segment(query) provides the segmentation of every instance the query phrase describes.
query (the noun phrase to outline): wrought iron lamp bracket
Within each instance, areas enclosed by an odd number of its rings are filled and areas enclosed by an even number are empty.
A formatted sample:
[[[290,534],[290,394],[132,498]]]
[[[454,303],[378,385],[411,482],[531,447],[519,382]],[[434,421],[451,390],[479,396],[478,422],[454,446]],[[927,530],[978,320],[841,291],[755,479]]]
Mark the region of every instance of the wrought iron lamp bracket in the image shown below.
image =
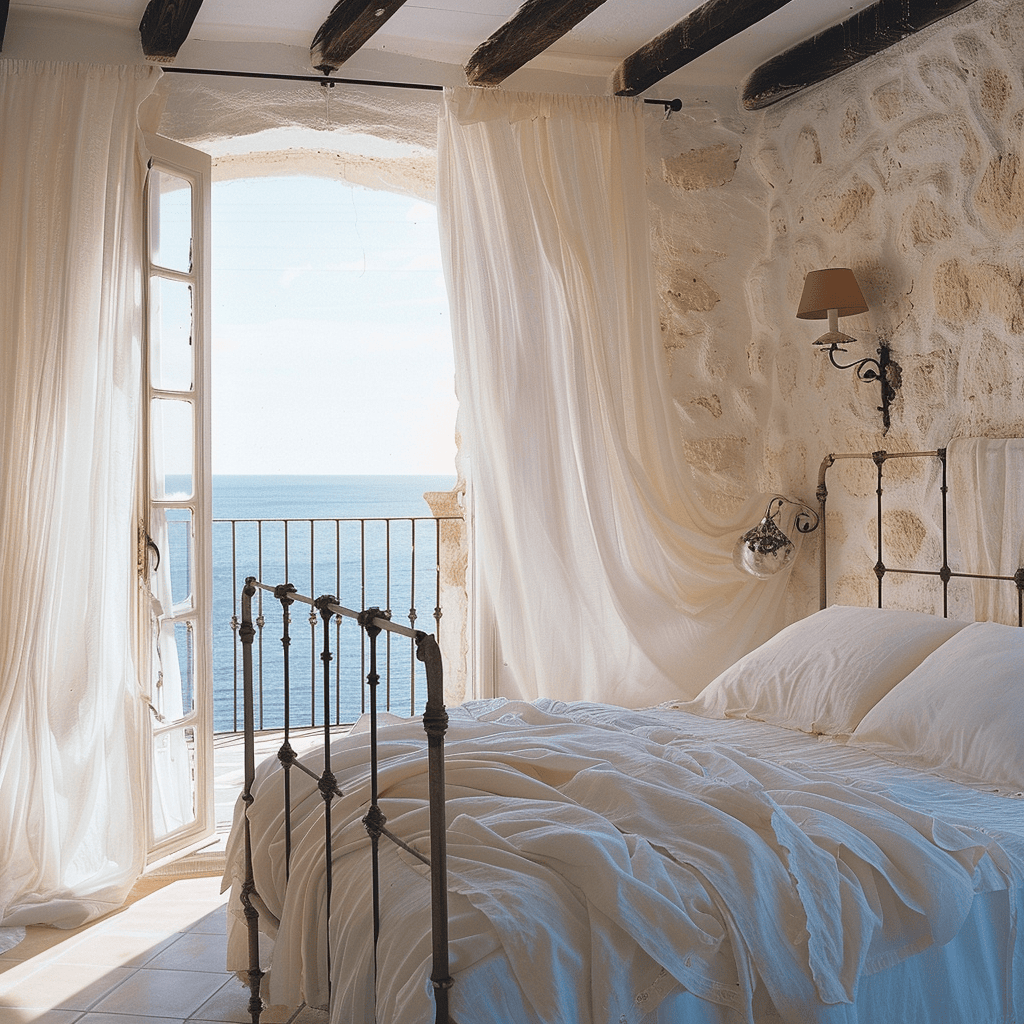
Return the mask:
[[[810,506],[802,505],[801,511],[796,514],[794,522],[797,531],[803,534],[809,533],[816,530],[820,522],[820,518],[819,514],[809,507]]]
[[[769,521],[776,525],[776,517],[783,507],[788,504],[800,506],[800,511],[794,516],[794,525],[798,532],[806,534],[814,531],[819,526],[820,516],[810,507],[802,502],[779,495],[774,495],[768,503],[762,522]]]
[[[868,357],[847,364],[838,362],[835,352],[846,352],[839,342],[833,341],[827,348],[829,359],[832,365],[839,369],[853,369],[858,379],[867,382],[878,380],[881,388],[881,405],[876,408],[882,413],[884,435],[890,429],[890,408],[900,382],[900,366],[891,359],[891,353],[887,344],[883,341],[877,350],[878,358]]]

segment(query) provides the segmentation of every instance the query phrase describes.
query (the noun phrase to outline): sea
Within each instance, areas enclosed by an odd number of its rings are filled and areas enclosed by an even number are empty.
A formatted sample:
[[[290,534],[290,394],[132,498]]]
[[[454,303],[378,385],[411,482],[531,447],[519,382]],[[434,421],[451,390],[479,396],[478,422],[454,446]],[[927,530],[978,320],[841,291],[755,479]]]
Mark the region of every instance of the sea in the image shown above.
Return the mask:
[[[342,606],[358,611],[371,606],[391,611],[393,620],[433,633],[439,597],[436,583],[437,529],[423,493],[450,490],[456,483],[455,475],[327,476],[213,476],[212,487],[214,731],[223,732],[242,728],[242,661],[237,626],[241,612],[240,593],[246,577],[253,576],[271,586],[290,582],[305,596],[333,595]],[[322,619],[308,606],[296,602],[289,611],[290,654],[288,700],[292,724],[321,724],[324,716]],[[256,727],[279,728],[284,719],[283,644],[284,627],[280,602],[263,591],[256,598]],[[333,647],[327,715],[331,720],[352,721],[367,707],[368,646],[360,628],[350,620],[334,619],[330,625]],[[410,640],[385,635],[378,643],[378,706],[403,715],[420,712],[426,696],[422,665],[415,661]]]

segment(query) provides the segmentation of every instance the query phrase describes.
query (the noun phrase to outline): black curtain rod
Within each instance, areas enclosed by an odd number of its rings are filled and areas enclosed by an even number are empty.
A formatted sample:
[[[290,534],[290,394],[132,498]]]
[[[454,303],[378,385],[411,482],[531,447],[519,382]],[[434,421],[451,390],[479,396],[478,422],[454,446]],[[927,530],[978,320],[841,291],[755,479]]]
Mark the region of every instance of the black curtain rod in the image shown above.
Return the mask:
[[[314,82],[324,86],[332,87],[337,84],[431,91],[442,91],[444,87],[439,85],[364,80],[327,76],[320,76],[208,69],[187,68],[172,66],[163,66],[163,72],[229,77],[253,78],[258,79]],[[676,112],[682,109],[682,101],[678,98],[670,100],[652,99],[644,98],[643,103],[663,106],[666,112]]]

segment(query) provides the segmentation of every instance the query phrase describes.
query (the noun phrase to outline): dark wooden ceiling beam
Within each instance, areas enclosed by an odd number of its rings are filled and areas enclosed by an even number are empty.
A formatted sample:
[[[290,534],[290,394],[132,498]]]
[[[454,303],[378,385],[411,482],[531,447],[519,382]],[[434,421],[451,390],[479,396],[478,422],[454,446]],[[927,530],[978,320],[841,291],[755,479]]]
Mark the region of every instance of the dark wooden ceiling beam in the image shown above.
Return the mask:
[[[174,60],[181,46],[186,40],[204,0],[150,0],[141,20],[139,28],[144,54],[149,59],[161,62],[170,62]]]
[[[465,66],[468,84],[475,86],[496,86],[554,43],[607,0],[527,0],[514,16],[476,49]]]
[[[670,28],[641,47],[622,62],[612,75],[612,89],[616,95],[636,96],[682,67],[785,6],[791,0],[709,0]]]
[[[325,74],[330,74],[339,67],[366,43],[376,31],[402,7],[407,0],[338,0],[325,21],[316,32],[310,48],[312,65]]]
[[[977,0],[881,0],[838,25],[808,39],[759,66],[744,83],[741,101],[747,110],[761,109],[803,89],[826,80],[940,20],[972,4]]]

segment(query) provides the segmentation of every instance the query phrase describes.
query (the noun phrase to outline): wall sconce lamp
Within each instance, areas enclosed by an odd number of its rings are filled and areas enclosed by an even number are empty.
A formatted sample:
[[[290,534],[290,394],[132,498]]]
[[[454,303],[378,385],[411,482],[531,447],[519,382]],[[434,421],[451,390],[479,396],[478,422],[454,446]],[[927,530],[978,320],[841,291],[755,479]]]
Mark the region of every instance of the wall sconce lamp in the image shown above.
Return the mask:
[[[890,405],[900,384],[900,366],[892,360],[888,345],[883,341],[878,349],[878,359],[869,357],[847,364],[838,363],[835,352],[846,352],[844,345],[857,339],[838,331],[838,317],[866,312],[868,308],[852,270],[845,268],[830,268],[808,272],[796,316],[802,319],[829,319],[829,331],[814,342],[816,346],[827,347],[830,362],[838,369],[854,369],[858,379],[865,381],[879,380],[881,388],[881,404],[878,408],[882,413],[884,435],[890,427]]]
[[[767,579],[786,568],[792,563],[796,554],[795,545],[779,526],[778,520],[783,507],[787,505],[794,505],[800,508],[794,519],[794,524],[798,532],[805,534],[812,532],[819,526],[820,516],[805,504],[775,494],[771,499],[759,524],[742,535],[736,543],[733,553],[733,563],[742,571],[759,579]]]

